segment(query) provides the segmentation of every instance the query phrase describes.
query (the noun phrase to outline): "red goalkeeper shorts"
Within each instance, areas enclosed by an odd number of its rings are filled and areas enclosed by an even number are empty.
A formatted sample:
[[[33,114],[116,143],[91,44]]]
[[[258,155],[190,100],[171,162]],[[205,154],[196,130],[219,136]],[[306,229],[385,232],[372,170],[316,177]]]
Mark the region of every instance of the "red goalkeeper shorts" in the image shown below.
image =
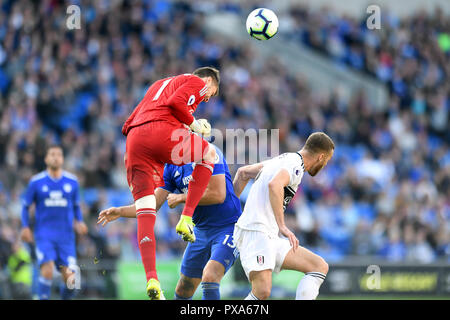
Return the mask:
[[[209,143],[201,137],[191,132],[182,125],[177,125],[164,121],[153,121],[133,128],[128,132],[126,143],[125,164],[127,175],[127,181],[135,201],[145,196],[154,194],[155,188],[164,186],[163,173],[165,163],[183,165],[188,163],[201,161],[208,149]]]

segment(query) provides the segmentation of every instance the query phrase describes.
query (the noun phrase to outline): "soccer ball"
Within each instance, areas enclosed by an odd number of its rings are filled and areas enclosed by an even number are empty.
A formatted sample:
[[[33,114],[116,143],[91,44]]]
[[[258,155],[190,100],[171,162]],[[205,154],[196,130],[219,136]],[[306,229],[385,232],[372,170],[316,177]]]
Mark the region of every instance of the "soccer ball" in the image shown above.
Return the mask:
[[[247,32],[251,35],[250,36],[258,40],[267,40],[273,37],[277,33],[279,24],[278,19],[276,15],[272,10],[265,8],[259,8],[254,10],[248,15],[246,23]]]

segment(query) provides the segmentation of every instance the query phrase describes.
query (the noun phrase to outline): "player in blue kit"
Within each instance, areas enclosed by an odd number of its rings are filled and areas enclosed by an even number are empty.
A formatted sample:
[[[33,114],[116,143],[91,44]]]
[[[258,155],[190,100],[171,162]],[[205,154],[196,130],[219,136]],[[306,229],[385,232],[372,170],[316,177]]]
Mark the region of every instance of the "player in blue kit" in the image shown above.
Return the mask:
[[[74,270],[76,266],[76,254],[74,229],[79,235],[86,234],[87,228],[83,221],[80,207],[78,182],[76,177],[62,169],[64,161],[63,150],[58,146],[51,146],[46,152],[45,162],[48,169],[32,177],[23,197],[22,222],[21,239],[26,242],[35,242],[36,251],[40,272],[38,287],[39,299],[45,300],[50,298],[54,266],[58,267],[65,283],[60,287],[61,299],[68,299],[72,297],[75,284]],[[34,228],[32,233],[29,213],[29,207],[35,203]]]
[[[205,192],[193,214],[194,230],[196,241],[187,245],[182,261],[180,278],[175,291],[175,299],[191,299],[200,283],[203,290],[203,300],[220,300],[220,281],[235,261],[238,253],[233,242],[233,232],[235,223],[241,215],[241,208],[239,200],[234,193],[232,181],[228,166],[221,151],[216,146],[216,159],[212,176]],[[189,182],[192,178],[192,173],[196,163],[179,166],[166,164],[164,171],[164,186],[155,190],[156,205],[157,211],[167,199],[170,208],[185,202]],[[135,205],[121,207],[107,209],[100,212],[98,222],[104,225],[120,217],[136,218]]]

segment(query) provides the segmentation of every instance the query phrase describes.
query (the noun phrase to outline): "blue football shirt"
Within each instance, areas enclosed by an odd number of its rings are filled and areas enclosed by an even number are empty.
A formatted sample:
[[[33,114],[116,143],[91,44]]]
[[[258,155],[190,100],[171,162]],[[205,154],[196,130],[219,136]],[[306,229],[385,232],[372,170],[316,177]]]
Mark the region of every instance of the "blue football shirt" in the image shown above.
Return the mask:
[[[220,149],[215,146],[216,152],[216,159],[212,176],[221,174],[225,175],[226,191],[226,197],[224,203],[204,206],[199,205],[194,212],[193,217],[194,224],[199,228],[225,226],[223,225],[235,223],[241,215],[241,207],[240,202],[234,192],[231,176],[228,166]],[[189,181],[192,179],[192,173],[196,163],[191,163],[182,166],[178,166],[170,164],[166,164],[164,170],[164,181],[165,185],[162,188],[172,193],[187,193]]]
[[[35,213],[34,236],[37,239],[49,239],[61,241],[68,240],[74,240],[73,219],[82,220],[82,216],[80,208],[79,191],[79,186],[76,176],[64,171],[62,175],[59,179],[55,179],[50,176],[46,170],[32,177],[23,197],[22,222],[23,227],[29,227],[29,221],[28,208],[35,202]]]

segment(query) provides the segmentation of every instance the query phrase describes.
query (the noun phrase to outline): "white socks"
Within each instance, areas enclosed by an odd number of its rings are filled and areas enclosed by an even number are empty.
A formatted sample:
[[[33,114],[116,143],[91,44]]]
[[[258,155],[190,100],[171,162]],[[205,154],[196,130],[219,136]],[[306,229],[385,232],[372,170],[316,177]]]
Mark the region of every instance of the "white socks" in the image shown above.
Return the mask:
[[[305,274],[299,283],[296,292],[296,300],[312,300],[316,299],[319,293],[319,289],[324,280],[326,276],[325,274],[318,272],[310,272]],[[244,300],[259,300],[253,293],[251,290],[250,292]]]
[[[252,292],[251,290],[250,292],[246,298],[243,300],[259,300]]]
[[[306,273],[299,283],[296,293],[296,300],[312,300],[316,299],[319,293],[319,289],[324,280],[326,275],[322,273],[318,272],[310,272]]]

